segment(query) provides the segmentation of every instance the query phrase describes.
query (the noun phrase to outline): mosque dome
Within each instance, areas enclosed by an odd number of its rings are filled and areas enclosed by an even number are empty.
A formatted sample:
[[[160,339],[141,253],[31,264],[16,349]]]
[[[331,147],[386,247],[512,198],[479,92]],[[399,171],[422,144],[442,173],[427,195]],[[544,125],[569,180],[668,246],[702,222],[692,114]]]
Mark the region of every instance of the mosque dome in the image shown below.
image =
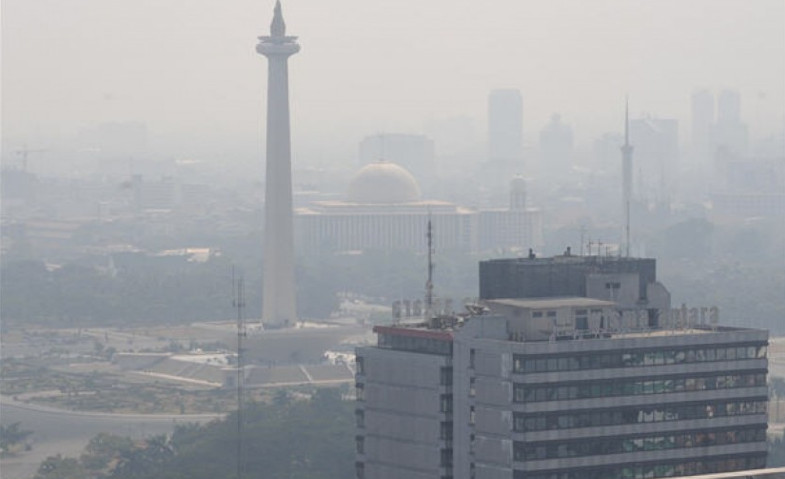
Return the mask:
[[[358,171],[350,182],[347,193],[347,200],[354,203],[377,204],[409,203],[419,201],[421,194],[416,179],[404,168],[396,164],[385,161],[379,161],[365,166]]]

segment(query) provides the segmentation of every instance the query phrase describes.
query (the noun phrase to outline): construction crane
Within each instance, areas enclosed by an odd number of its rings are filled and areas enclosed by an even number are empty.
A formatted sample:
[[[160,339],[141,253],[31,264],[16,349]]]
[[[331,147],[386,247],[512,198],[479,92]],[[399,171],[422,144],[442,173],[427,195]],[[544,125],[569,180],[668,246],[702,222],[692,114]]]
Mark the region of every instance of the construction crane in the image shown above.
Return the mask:
[[[27,172],[28,170],[28,155],[31,153],[40,153],[47,152],[47,149],[30,149],[25,145],[24,147],[15,149],[14,153],[21,158],[22,171]]]

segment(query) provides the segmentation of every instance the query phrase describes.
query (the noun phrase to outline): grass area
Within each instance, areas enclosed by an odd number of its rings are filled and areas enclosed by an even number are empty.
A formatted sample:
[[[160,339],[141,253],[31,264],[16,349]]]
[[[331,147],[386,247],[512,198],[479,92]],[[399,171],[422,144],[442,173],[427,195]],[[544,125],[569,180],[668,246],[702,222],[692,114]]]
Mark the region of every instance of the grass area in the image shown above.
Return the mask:
[[[181,414],[204,413],[221,413],[234,410],[236,406],[236,391],[173,383],[139,376],[131,376],[121,373],[93,372],[84,374],[68,373],[46,366],[39,361],[7,359],[2,362],[2,394],[48,406],[73,410],[118,413]],[[247,400],[268,401],[273,393],[263,390],[248,390]]]

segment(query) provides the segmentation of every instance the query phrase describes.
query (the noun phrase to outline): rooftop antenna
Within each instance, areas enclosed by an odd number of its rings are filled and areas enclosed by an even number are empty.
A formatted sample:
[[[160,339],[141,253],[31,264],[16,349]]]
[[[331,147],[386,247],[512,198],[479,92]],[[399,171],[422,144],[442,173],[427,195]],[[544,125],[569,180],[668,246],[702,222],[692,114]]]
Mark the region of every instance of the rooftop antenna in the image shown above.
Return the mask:
[[[427,231],[428,263],[428,275],[426,285],[426,294],[425,298],[426,306],[426,319],[430,320],[433,312],[433,275],[434,267],[433,258],[434,252],[433,243],[432,224],[431,213],[429,210],[428,214]]]
[[[247,334],[244,321],[245,298],[244,291],[244,279],[241,273],[236,279],[234,265],[232,268],[232,291],[233,295],[232,306],[236,309],[237,315],[236,319],[237,337],[237,375],[236,379],[237,395],[237,478],[241,479],[244,465],[243,450],[243,410],[244,388],[243,341]]]

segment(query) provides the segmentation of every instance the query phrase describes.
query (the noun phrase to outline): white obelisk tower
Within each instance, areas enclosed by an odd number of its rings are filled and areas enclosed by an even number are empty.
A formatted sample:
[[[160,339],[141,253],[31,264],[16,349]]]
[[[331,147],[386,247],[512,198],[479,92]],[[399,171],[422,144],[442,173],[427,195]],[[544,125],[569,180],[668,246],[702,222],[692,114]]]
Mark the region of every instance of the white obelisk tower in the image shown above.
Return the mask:
[[[295,302],[293,216],[291,170],[290,125],[288,90],[288,58],[301,49],[294,36],[286,36],[280,1],[277,0],[270,29],[270,36],[260,36],[256,51],[268,58],[267,134],[266,149],[266,176],[262,321],[265,326],[282,327],[294,325],[297,319]]]

